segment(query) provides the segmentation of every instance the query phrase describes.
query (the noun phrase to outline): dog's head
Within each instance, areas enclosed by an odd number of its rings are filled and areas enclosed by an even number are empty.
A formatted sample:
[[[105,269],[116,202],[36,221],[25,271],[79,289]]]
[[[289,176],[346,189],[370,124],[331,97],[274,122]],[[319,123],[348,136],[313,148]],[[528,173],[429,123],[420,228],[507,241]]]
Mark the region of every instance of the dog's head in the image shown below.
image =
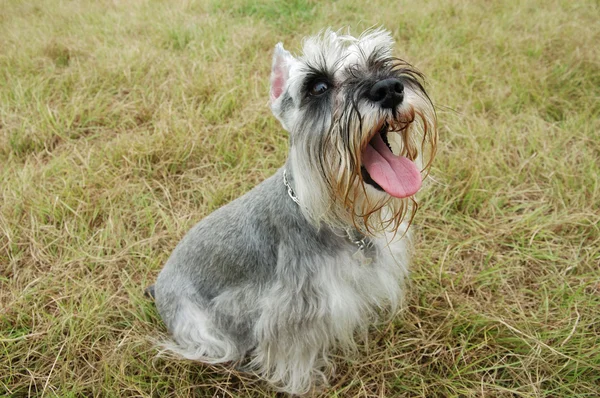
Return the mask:
[[[327,30],[323,34],[305,39],[302,56],[294,57],[279,43],[275,48],[271,78],[271,107],[274,114],[290,134],[290,151],[289,166],[294,176],[295,191],[303,210],[311,220],[338,226],[353,224],[365,233],[387,230],[397,230],[409,209],[415,210],[413,196],[420,188],[435,153],[437,137],[433,105],[423,87],[423,76],[409,64],[392,56],[393,41],[389,33],[383,30],[370,30],[355,38]]]

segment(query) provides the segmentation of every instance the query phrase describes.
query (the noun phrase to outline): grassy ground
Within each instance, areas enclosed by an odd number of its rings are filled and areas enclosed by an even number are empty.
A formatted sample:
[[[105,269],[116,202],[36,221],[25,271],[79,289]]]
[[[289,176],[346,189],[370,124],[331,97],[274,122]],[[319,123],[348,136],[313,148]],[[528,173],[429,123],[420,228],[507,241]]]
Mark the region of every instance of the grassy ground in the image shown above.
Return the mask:
[[[191,225],[213,210],[251,188],[283,163],[288,139],[268,110],[268,76],[272,48],[278,40],[297,50],[303,36],[327,26],[350,26],[353,33],[380,24],[394,31],[398,53],[427,74],[429,91],[438,108],[441,141],[431,183],[420,195],[421,208],[416,218],[417,250],[406,306],[393,323],[376,328],[356,359],[337,358],[338,373],[326,395],[339,397],[468,396],[505,397],[551,397],[600,396],[600,7],[598,1],[449,1],[406,2],[341,0],[329,3],[311,0],[99,1],[0,1],[0,396],[89,396],[273,397],[262,383],[222,368],[158,358],[150,340],[166,333],[152,304],[143,297],[143,288],[152,283],[171,250]]]

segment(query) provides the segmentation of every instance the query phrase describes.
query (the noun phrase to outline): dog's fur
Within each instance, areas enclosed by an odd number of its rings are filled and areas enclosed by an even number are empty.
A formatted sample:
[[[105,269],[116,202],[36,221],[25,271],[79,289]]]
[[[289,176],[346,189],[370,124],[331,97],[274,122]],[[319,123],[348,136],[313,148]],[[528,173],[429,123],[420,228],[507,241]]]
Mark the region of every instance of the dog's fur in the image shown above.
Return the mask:
[[[409,262],[409,239],[405,217],[416,209],[412,198],[396,198],[383,191],[363,170],[362,155],[371,138],[385,125],[394,151],[414,161],[425,174],[434,155],[437,136],[433,107],[421,83],[421,75],[409,65],[391,55],[392,39],[385,30],[371,30],[357,38],[341,36],[329,30],[305,41],[302,56],[295,58],[279,44],[275,48],[271,81],[271,109],[291,136],[289,157],[284,167],[248,193],[206,217],[187,234],[175,249],[158,278],[154,290],[157,307],[174,340],[166,347],[186,358],[208,363],[237,361],[261,375],[281,390],[294,394],[302,394],[325,381],[329,364],[328,353],[333,346],[350,350],[355,347],[354,336],[357,329],[366,329],[380,309],[396,309],[402,294],[402,284]],[[365,96],[376,82],[389,78],[399,79],[404,87],[402,102],[390,109],[381,107]]]

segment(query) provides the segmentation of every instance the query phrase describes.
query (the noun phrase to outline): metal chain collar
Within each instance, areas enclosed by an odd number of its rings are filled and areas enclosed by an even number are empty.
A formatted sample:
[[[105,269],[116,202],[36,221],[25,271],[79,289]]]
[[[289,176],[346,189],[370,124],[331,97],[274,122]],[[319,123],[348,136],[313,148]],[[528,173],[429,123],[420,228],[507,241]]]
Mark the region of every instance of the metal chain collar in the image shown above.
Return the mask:
[[[289,183],[287,177],[287,170],[284,169],[283,174],[283,182],[287,189],[287,192],[290,197],[296,204],[300,205],[299,201],[293,189]]]
[[[364,251],[367,248],[371,247],[372,243],[365,235],[359,239],[353,236],[350,230],[346,230],[347,238],[356,245],[360,251]],[[287,192],[291,199],[298,205],[300,205],[298,198],[296,195],[287,178],[287,170],[284,169],[283,174],[283,182],[286,188],[287,188]]]

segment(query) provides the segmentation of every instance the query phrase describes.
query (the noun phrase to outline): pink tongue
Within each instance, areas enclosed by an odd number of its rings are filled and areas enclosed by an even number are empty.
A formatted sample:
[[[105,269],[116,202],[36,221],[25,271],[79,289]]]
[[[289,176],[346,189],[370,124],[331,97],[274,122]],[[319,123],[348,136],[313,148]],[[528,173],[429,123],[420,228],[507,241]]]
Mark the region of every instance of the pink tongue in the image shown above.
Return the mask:
[[[420,171],[412,161],[405,157],[394,155],[389,149],[382,139],[380,134],[376,134],[374,138],[369,143],[363,155],[363,163],[372,179],[391,196],[403,198],[413,195],[420,189],[422,183]]]

